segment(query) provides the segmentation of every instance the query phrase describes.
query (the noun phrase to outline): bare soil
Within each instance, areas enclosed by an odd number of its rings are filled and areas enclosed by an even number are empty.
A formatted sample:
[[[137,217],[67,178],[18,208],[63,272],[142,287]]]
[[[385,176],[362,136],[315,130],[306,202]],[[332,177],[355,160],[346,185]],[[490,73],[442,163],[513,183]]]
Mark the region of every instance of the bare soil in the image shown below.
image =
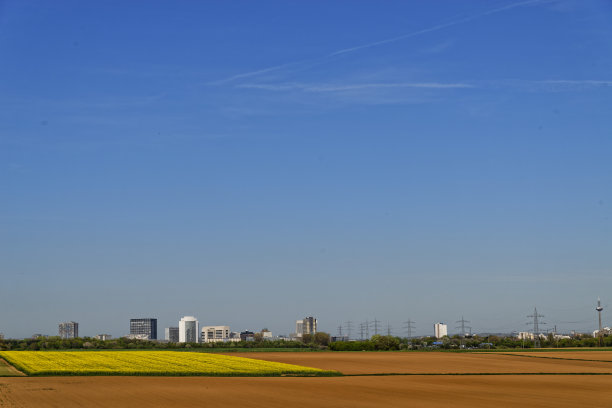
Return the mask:
[[[113,407],[222,406],[261,407],[271,408],[292,406],[343,407],[446,407],[471,407],[514,406],[547,407],[608,406],[606,402],[612,400],[612,375],[596,375],[587,373],[612,374],[612,363],[538,358],[531,358],[524,355],[503,355],[491,353],[370,353],[366,352],[328,353],[271,353],[244,353],[248,357],[336,370],[357,376],[334,377],[219,378],[193,377],[0,377],[0,407]],[[612,360],[612,353],[597,355],[589,353],[565,353],[558,353],[561,357]],[[366,375],[389,373],[426,373],[433,374],[456,373],[505,373],[515,375]],[[575,373],[584,375],[520,375],[527,373]],[[546,356],[552,353],[523,353],[529,355]]]
[[[427,352],[335,352],[324,353],[304,352],[289,353],[278,352],[262,352],[255,355],[251,353],[232,353],[231,355],[248,357],[272,361],[340,371],[344,374],[375,374],[388,373],[421,374],[480,373],[612,373],[612,363],[574,360],[566,360],[535,358],[529,358],[513,353],[504,354],[490,353],[461,353]],[[578,355],[586,359],[597,360],[612,359],[612,351],[605,357],[594,358],[593,353],[558,353],[569,358]],[[540,353],[532,353],[538,357],[552,356],[553,353]]]
[[[15,368],[11,365],[10,365],[4,360],[0,358],[0,377],[7,376],[23,376],[26,375]]]
[[[556,376],[552,375],[534,376],[509,375],[505,376],[388,376],[366,377],[292,378],[259,378],[95,377],[0,378],[0,407],[121,407],[217,406],[264,407],[270,408],[294,406],[341,407],[404,407],[408,406],[429,407],[470,407],[515,406],[548,407],[605,406],[612,397],[612,377],[576,375]]]

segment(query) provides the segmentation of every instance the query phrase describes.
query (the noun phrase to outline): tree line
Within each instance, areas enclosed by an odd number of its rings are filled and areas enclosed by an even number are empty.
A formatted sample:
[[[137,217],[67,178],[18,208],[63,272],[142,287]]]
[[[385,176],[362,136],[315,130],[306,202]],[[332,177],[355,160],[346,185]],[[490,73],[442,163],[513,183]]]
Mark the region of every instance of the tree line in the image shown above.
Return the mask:
[[[426,350],[439,349],[452,350],[489,348],[494,349],[505,349],[534,348],[533,340],[523,340],[508,336],[481,336],[477,335],[466,337],[455,336],[438,339],[434,337],[404,338],[392,336],[374,335],[369,340],[332,342],[328,333],[318,332],[313,335],[306,334],[299,340],[288,341],[284,340],[265,340],[259,335],[252,341],[204,343],[176,343],[124,338],[101,340],[87,337],[70,339],[62,339],[58,337],[43,337],[24,339],[0,339],[0,350],[64,350],[87,349],[193,349],[205,351],[207,349],[294,349],[344,351],[381,351],[404,350]],[[612,347],[612,336],[607,336],[600,339],[587,335],[582,335],[568,339],[557,339],[551,334],[540,339],[540,347],[547,348],[588,347]]]

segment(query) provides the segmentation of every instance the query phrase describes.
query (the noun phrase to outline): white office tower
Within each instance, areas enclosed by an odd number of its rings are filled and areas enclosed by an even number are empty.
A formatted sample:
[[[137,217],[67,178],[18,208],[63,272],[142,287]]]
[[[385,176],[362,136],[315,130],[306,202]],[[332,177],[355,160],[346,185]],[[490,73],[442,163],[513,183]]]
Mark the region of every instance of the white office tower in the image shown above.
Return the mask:
[[[439,339],[448,335],[447,332],[447,325],[442,323],[437,323],[435,324],[434,325],[434,331],[435,337]]]
[[[296,321],[296,327],[295,332],[297,337],[302,337],[303,333],[303,319],[301,319]]]
[[[195,317],[191,316],[184,316],[179,322],[179,342],[186,343],[199,343],[199,325],[198,321]]]

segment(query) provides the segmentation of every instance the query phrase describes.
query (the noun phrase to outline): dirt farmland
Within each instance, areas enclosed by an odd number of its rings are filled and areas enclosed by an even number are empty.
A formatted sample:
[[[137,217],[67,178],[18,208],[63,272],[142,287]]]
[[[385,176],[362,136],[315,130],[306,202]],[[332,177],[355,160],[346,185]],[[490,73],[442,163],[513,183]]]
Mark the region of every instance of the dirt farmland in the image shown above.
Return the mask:
[[[533,358],[526,356],[489,353],[280,353],[231,353],[236,355],[338,370],[353,376],[337,377],[270,377],[266,378],[160,377],[0,377],[0,407],[123,407],[142,406],[159,407],[172,406],[235,405],[247,407],[266,407],[309,406],[315,403],[319,407],[370,407],[391,406],[446,407],[450,405],[464,407],[516,406],[545,407],[606,406],[612,397],[612,369],[612,362],[600,362]],[[558,353],[565,357],[594,359],[591,353]],[[486,373],[514,373],[509,375],[443,375],[449,373],[479,374]],[[381,373],[425,373],[442,375],[400,375],[385,376]],[[543,372],[565,374],[561,375],[534,375]],[[550,353],[524,353],[544,357]],[[612,359],[603,354],[596,356],[602,360]],[[578,371],[584,375],[566,374]]]
[[[389,353],[375,352],[336,352],[324,353],[302,352],[291,353],[279,352],[263,353],[232,353],[232,355],[300,365],[338,371],[344,374],[371,374],[394,373],[408,374],[499,373],[612,373],[612,352],[607,353],[608,357],[593,358],[591,353],[576,352],[572,353],[558,353],[567,358],[576,358],[576,360],[533,358],[525,357],[531,354],[537,356],[547,356],[553,353],[509,353],[505,354],[489,353],[404,352]],[[611,362],[581,361],[580,358],[589,359],[611,360]]]
[[[319,407],[403,407],[408,406],[431,407],[471,407],[516,406],[544,407],[599,406],[612,398],[612,378],[608,376],[521,376],[388,376],[366,377],[292,378],[226,378],[100,377],[0,378],[0,407],[122,407],[145,406],[153,407],[217,405],[251,407],[300,407],[315,404]]]

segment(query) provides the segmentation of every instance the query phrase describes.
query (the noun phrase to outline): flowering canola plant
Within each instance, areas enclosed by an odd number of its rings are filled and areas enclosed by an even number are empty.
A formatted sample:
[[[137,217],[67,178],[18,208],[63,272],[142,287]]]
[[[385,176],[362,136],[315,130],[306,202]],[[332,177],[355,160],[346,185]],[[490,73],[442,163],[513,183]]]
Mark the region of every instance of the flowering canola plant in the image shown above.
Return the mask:
[[[35,376],[48,375],[100,375],[171,376],[270,376],[293,375],[341,375],[337,372],[289,364],[226,355],[191,352],[160,351],[1,351],[0,356],[26,374]]]

